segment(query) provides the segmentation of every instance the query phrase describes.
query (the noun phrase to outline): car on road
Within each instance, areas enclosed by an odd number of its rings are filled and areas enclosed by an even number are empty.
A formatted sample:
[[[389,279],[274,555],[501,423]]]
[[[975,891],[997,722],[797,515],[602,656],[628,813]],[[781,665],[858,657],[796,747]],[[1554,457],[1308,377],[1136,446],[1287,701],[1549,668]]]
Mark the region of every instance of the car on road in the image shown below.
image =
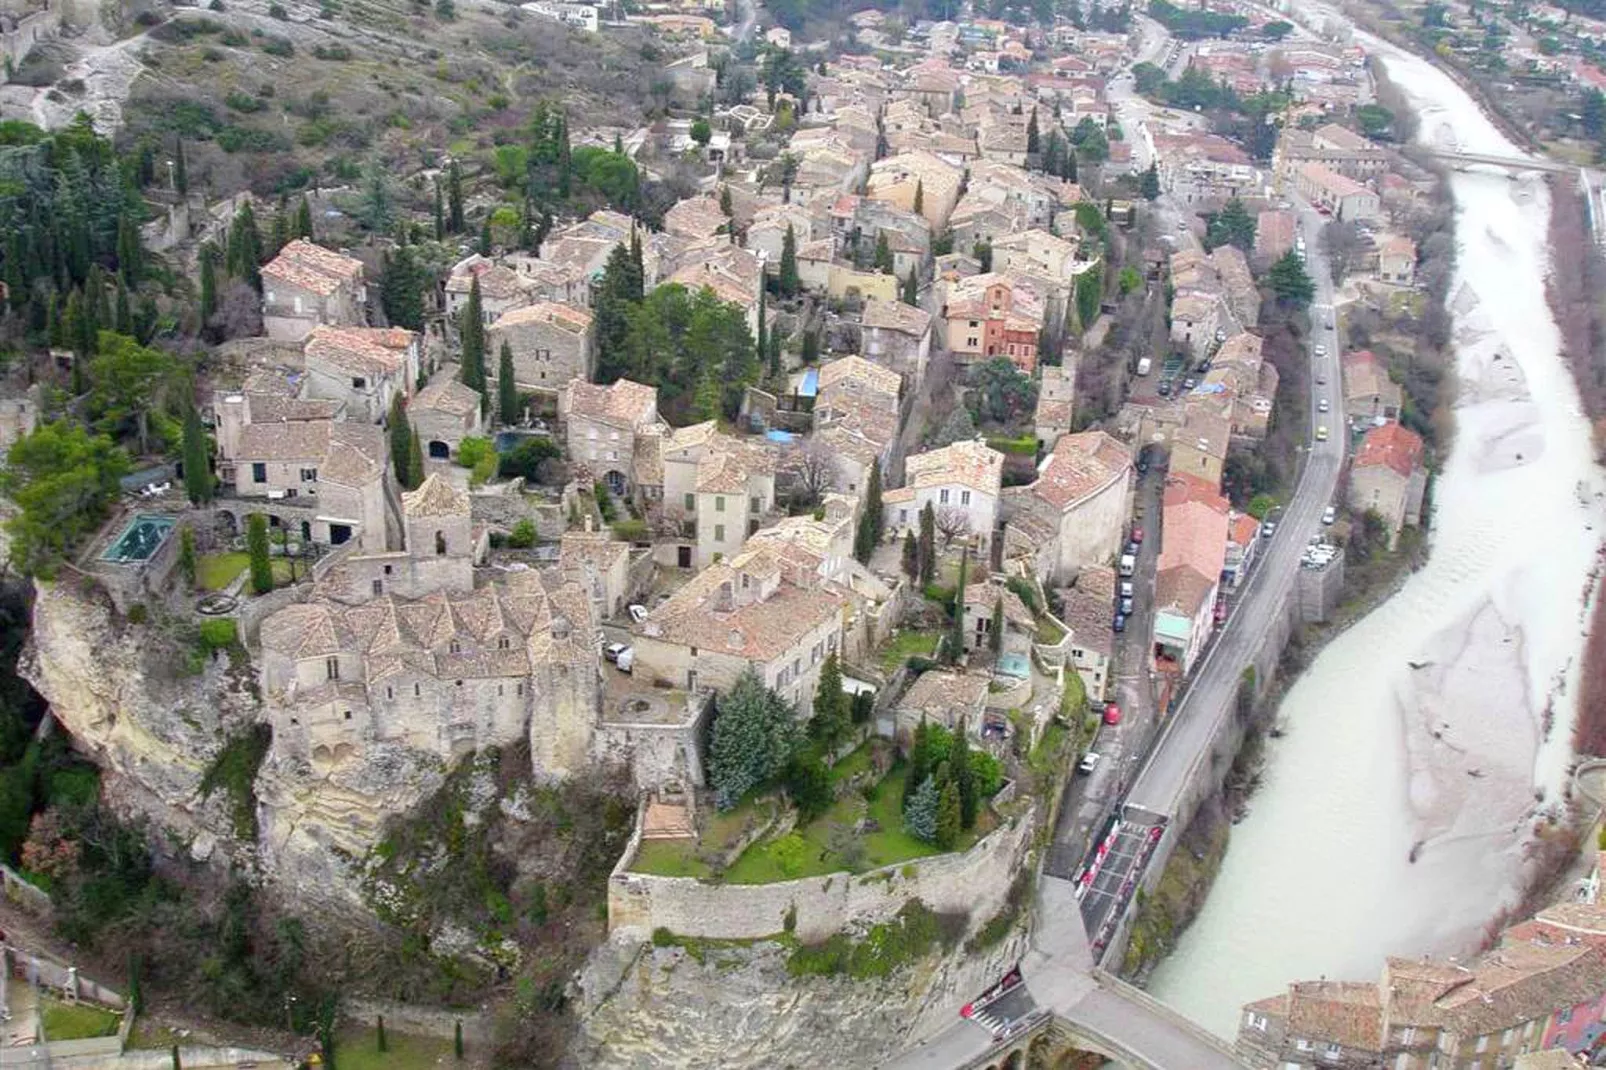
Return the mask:
[[[1277,522],[1272,519],[1266,519],[1261,526],[1261,533],[1263,537],[1270,538],[1274,535],[1277,528]]]
[[[1327,381],[1325,374],[1321,373],[1317,373],[1316,380],[1317,385],[1326,385]]]
[[[1318,399],[1318,411],[1321,413],[1325,413],[1329,412],[1331,406],[1327,398]]]
[[[1324,344],[1317,344],[1314,348],[1314,352],[1317,357],[1325,357],[1327,352]]]
[[[627,607],[629,615],[634,622],[638,624],[643,623],[646,619],[648,615],[648,611],[644,605],[638,604],[632,604]]]
[[[1327,441],[1329,436],[1328,430],[1325,425],[1319,425],[1316,430],[1315,437],[1316,441],[1321,442]]]
[[[1144,532],[1142,528],[1134,526],[1131,535],[1131,542],[1141,544],[1144,538]]]
[[[1177,229],[1180,231],[1187,231],[1189,228],[1189,223],[1185,220],[1179,220],[1177,224]]]
[[[1134,599],[1130,597],[1125,597],[1120,600],[1120,612],[1126,616],[1130,616],[1134,611]]]
[[[1336,520],[1336,510],[1334,506],[1330,505],[1325,508],[1320,521],[1324,525],[1332,525]]]
[[[1172,386],[1170,381],[1163,381],[1158,385],[1157,393],[1162,397],[1169,397],[1172,392]]]
[[[1078,765],[1078,771],[1085,775],[1089,775],[1094,772],[1101,760],[1101,756],[1097,752],[1089,751],[1083,757]]]
[[[1182,387],[1185,390],[1192,390],[1198,384],[1194,378],[1190,377],[1183,380]]]
[[[615,664],[620,671],[627,673],[632,671],[634,654],[633,647],[623,643],[612,643],[605,647],[604,654],[606,660]]]
[[[1120,725],[1122,715],[1118,704],[1111,702],[1106,704],[1103,713],[1103,724],[1110,726]]]
[[[1122,599],[1135,597],[1134,587],[1132,581],[1122,581],[1119,586],[1119,597],[1124,598]]]
[[[1112,621],[1112,631],[1117,634],[1123,633],[1126,625],[1126,618],[1124,614],[1117,612]]]

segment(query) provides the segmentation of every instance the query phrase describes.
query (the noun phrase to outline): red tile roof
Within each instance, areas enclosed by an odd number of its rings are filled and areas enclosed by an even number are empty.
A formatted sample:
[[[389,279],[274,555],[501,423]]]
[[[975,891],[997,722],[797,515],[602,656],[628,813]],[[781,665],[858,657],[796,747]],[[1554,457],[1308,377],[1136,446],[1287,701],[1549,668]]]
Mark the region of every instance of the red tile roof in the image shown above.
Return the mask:
[[[1366,433],[1353,463],[1356,469],[1385,465],[1407,479],[1422,464],[1423,442],[1420,436],[1399,424],[1391,421]]]

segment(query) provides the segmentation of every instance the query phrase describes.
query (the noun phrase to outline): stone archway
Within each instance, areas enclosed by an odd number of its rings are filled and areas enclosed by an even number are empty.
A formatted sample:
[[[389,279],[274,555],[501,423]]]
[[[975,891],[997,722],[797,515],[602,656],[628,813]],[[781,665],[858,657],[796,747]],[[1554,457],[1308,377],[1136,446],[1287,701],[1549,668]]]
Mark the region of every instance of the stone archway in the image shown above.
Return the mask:
[[[451,452],[449,443],[436,439],[429,442],[427,448],[428,458],[435,460],[449,460]]]
[[[624,474],[615,469],[610,469],[604,476],[604,481],[609,491],[616,497],[623,497],[627,490],[628,482]]]

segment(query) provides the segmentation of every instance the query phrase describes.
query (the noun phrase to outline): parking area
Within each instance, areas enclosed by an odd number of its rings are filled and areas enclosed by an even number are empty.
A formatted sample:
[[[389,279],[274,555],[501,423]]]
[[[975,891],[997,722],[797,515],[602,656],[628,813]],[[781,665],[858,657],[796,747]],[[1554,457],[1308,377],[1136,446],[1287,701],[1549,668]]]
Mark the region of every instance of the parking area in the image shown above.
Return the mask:
[[[1125,903],[1129,901],[1164,831],[1166,818],[1127,806],[1112,823],[1088,858],[1084,869],[1076,881],[1081,911],[1093,954],[1097,959],[1112,936]]]

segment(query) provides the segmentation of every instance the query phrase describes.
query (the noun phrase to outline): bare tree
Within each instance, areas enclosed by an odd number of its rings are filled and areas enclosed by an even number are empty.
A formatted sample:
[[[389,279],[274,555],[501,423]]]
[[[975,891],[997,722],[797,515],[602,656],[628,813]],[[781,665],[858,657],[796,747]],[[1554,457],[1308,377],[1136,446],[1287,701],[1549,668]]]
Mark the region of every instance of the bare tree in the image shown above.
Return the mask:
[[[795,453],[789,469],[793,480],[789,501],[796,508],[811,508],[821,502],[826,494],[836,489],[839,476],[839,469],[836,458],[822,442],[811,441]]]
[[[1334,220],[1325,225],[1321,233],[1321,239],[1335,282],[1340,283],[1357,262],[1365,243],[1354,222]]]
[[[966,511],[953,507],[945,507],[938,510],[935,517],[935,526],[938,532],[943,538],[943,546],[945,551],[953,540],[970,534],[970,519]]]
[[[235,281],[223,289],[213,323],[218,326],[225,338],[251,337],[262,333],[261,298],[251,286],[242,281]]]

